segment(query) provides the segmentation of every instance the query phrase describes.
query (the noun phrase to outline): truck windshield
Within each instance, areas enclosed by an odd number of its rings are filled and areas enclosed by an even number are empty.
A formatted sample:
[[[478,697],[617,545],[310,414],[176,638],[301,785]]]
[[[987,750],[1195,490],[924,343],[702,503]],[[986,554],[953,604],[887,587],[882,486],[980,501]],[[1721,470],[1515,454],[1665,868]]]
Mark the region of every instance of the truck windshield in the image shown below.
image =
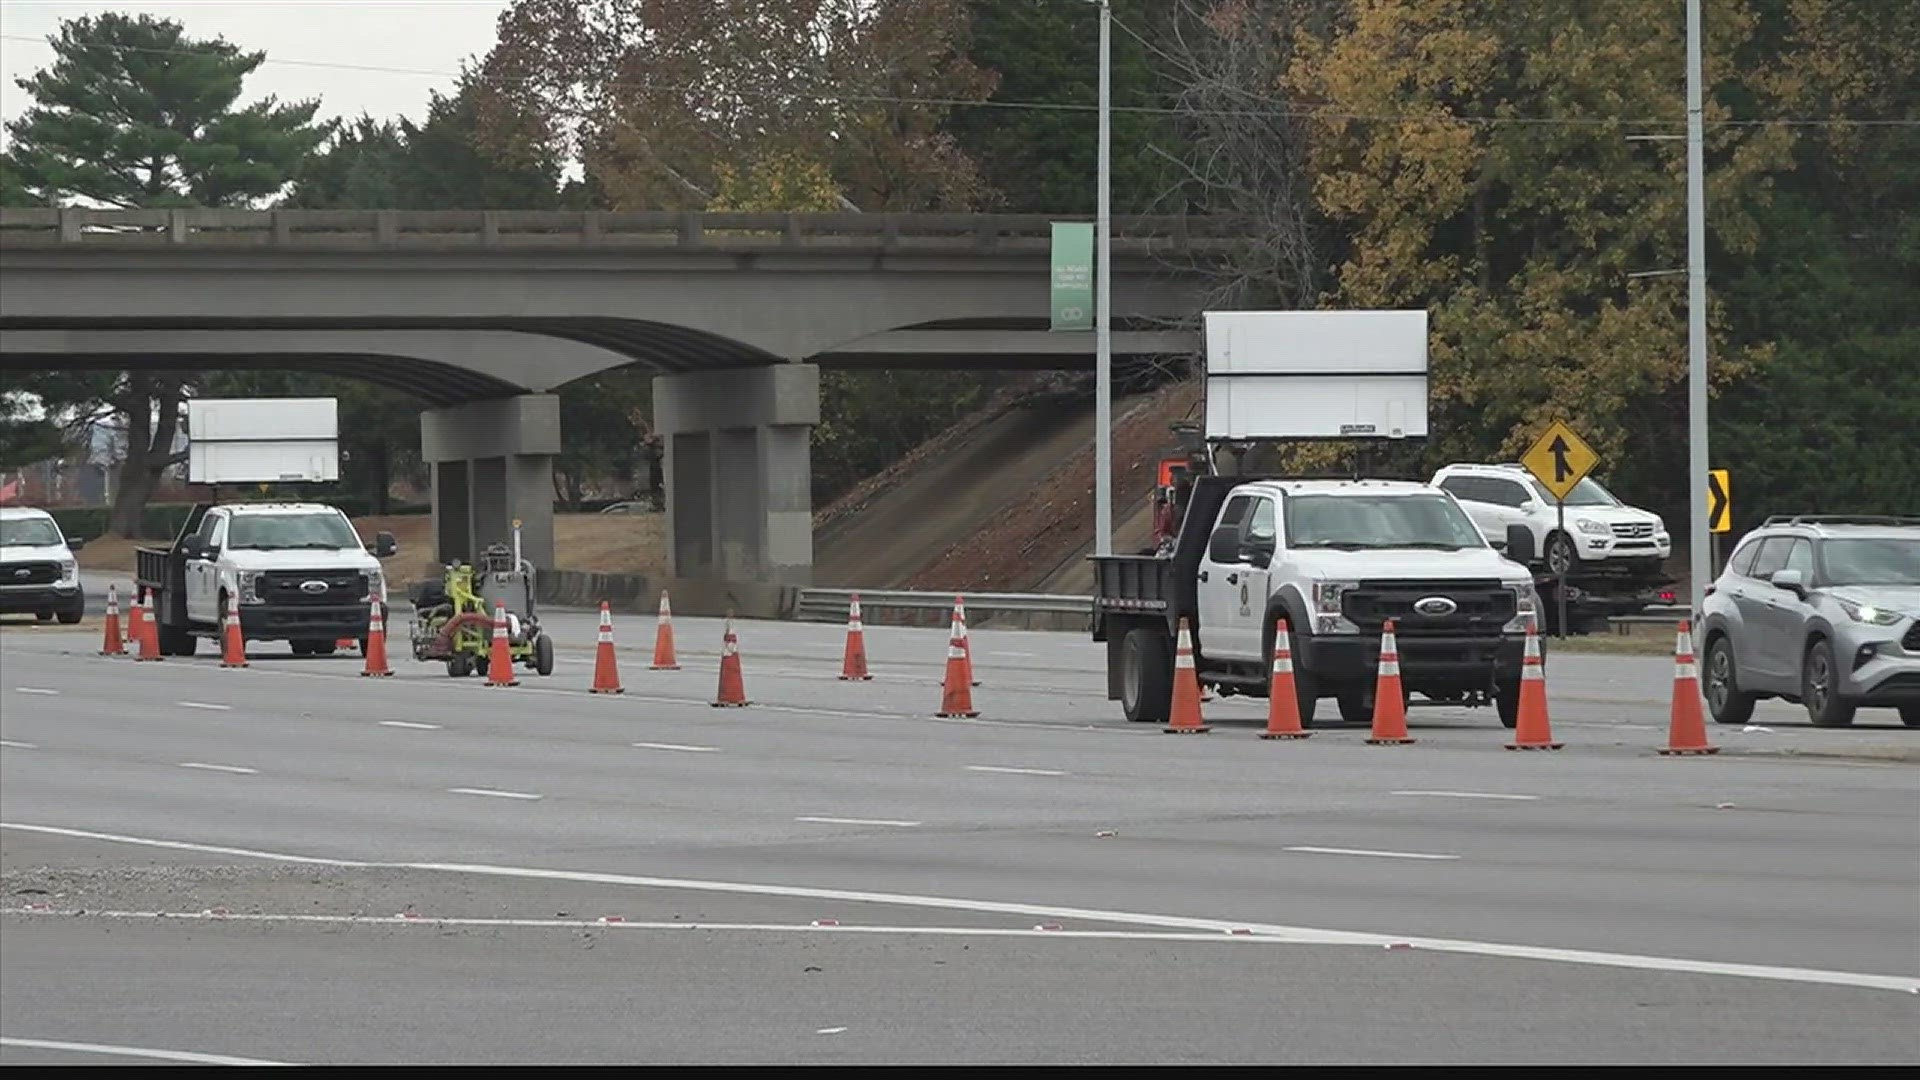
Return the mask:
[[[350,524],[339,513],[235,514],[231,523],[227,547],[266,550],[293,549],[334,549],[359,548],[363,546]]]
[[[1883,538],[1829,539],[1822,545],[1822,555],[1827,583],[1834,585],[1920,585],[1920,539]]]
[[[62,538],[51,521],[40,518],[0,519],[0,546],[54,546],[62,544]]]
[[[1451,550],[1486,547],[1485,542],[1468,517],[1452,500],[1440,495],[1299,495],[1285,499],[1288,542],[1292,548],[1332,548],[1350,550],[1408,548]]]

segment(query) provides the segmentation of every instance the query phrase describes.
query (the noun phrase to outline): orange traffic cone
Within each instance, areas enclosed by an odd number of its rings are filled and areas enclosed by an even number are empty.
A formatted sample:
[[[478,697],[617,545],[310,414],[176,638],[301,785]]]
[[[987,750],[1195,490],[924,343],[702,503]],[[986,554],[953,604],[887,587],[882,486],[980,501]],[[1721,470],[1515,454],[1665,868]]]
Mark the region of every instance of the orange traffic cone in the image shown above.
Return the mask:
[[[664,590],[660,599],[655,648],[651,670],[679,670],[675,650],[668,594]]]
[[[942,684],[943,689],[941,706],[936,715],[943,718],[973,718],[979,715],[971,700],[971,683],[967,656],[966,629],[962,613],[957,605],[952,618],[946,669]]]
[[[719,674],[719,685],[714,707],[743,707],[749,704],[744,689],[743,676],[737,638],[733,626],[732,613],[728,614],[725,627]]]
[[[1553,741],[1550,726],[1542,655],[1535,625],[1530,618],[1524,652],[1514,741],[1506,745],[1509,750],[1559,750],[1564,744]]]
[[[134,610],[134,620],[138,625],[136,631],[138,650],[136,661],[160,661],[162,657],[159,648],[156,622],[143,603],[142,598],[136,598]]]
[[[1365,742],[1376,745],[1401,745],[1413,743],[1406,725],[1405,697],[1400,673],[1394,624],[1391,619],[1384,623],[1379,660],[1371,733]]]
[[[100,654],[104,656],[112,656],[125,655],[125,647],[121,634],[116,585],[109,585],[103,636],[103,645]]]
[[[223,668],[241,668],[249,666],[246,657],[239,617],[236,608],[230,607],[224,619],[222,642],[222,658],[219,665]]]
[[[1178,622],[1177,646],[1174,666],[1170,724],[1162,730],[1166,733],[1208,733],[1212,729],[1203,723],[1200,712],[1200,700],[1201,694],[1194,662],[1192,640],[1185,617]]]
[[[962,655],[967,680],[969,687],[977,687],[981,685],[980,681],[974,676],[970,648],[970,641],[963,636],[962,643]],[[966,623],[964,603],[964,597],[956,596],[952,617],[964,630]]]
[[[361,675],[365,677],[384,677],[393,675],[387,659],[385,622],[385,604],[383,600],[375,600],[370,604],[368,633],[366,638],[365,661]]]
[[[491,649],[488,662],[487,685],[491,687],[513,687],[519,685],[519,681],[514,677],[508,639],[508,622],[503,603],[497,603],[492,628]]]
[[[1267,730],[1261,733],[1261,739],[1302,739],[1310,737],[1311,732],[1305,730],[1302,724],[1290,651],[1290,631],[1287,621],[1283,618],[1277,622],[1269,697],[1269,714]]]
[[[1676,643],[1676,667],[1671,710],[1669,745],[1659,750],[1662,755],[1699,755],[1716,753],[1718,749],[1707,742],[1697,664],[1695,660],[1689,621],[1682,621],[1679,625]]]
[[[850,599],[849,619],[843,661],[843,670],[839,677],[840,681],[869,681],[872,677],[868,670],[859,597],[856,592]]]
[[[603,600],[600,610],[600,619],[593,682],[589,692],[599,694],[619,694],[623,692],[617,672],[610,611],[608,603]]]

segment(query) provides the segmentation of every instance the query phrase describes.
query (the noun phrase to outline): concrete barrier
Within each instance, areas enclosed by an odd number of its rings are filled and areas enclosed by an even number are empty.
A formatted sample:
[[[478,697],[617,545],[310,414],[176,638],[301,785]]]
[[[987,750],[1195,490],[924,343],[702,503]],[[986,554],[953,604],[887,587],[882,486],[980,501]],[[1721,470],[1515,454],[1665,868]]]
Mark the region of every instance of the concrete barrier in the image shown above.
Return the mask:
[[[536,582],[537,599],[546,606],[594,609],[604,600],[617,612],[651,615],[657,611],[660,590],[668,590],[675,615],[722,617],[730,612],[744,619],[788,619],[797,611],[800,594],[798,587],[753,583],[687,579],[651,579],[647,575],[568,570],[551,570],[540,573]]]

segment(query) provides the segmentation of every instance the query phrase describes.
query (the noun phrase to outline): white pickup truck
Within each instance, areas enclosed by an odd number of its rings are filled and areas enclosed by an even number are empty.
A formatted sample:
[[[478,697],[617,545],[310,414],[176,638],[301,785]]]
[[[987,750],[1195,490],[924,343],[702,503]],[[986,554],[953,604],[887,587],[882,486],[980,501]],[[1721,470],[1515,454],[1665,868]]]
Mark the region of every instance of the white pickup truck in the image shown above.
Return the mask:
[[[391,533],[380,533],[370,553],[345,514],[331,506],[302,503],[196,505],[170,549],[141,548],[137,553],[137,584],[151,599],[163,655],[193,655],[199,638],[216,638],[228,607],[236,603],[244,640],[287,640],[296,655],[330,654],[340,638],[366,639],[370,600],[385,597],[385,585],[379,560],[398,550]]]
[[[83,618],[85,599],[74,554],[84,543],[81,539],[65,537],[56,520],[44,510],[20,507],[0,507],[0,614],[33,613],[41,622],[57,618],[63,624],[76,624]]]

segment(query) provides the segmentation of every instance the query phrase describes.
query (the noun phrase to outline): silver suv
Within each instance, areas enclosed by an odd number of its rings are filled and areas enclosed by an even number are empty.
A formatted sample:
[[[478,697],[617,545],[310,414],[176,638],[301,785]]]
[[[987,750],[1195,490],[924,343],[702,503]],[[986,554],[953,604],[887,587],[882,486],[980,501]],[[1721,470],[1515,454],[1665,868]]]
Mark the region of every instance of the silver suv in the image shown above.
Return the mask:
[[[1777,697],[1802,704],[1817,727],[1846,727],[1859,707],[1894,707],[1906,725],[1920,728],[1920,517],[1810,516],[1774,517],[1742,540],[1704,602],[1705,695],[1714,718],[1722,724],[1746,723],[1759,699]]]

